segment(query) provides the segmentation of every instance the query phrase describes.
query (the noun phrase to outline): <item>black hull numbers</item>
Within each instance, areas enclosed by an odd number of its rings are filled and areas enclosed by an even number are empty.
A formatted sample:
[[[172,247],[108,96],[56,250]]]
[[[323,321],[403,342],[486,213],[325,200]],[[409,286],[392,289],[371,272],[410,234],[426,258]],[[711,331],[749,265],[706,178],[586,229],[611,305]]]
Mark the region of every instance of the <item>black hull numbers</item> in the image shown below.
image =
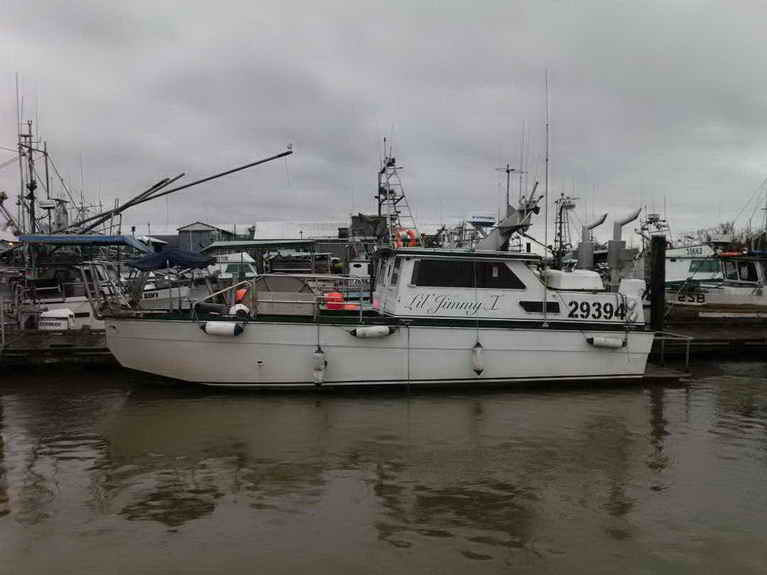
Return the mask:
[[[569,311],[568,318],[600,320],[625,319],[625,308],[624,304],[615,304],[611,302],[600,302],[578,301],[573,300],[568,303],[569,307]]]
[[[678,301],[684,303],[696,303],[701,304],[705,303],[705,295],[702,293],[695,294],[680,294],[676,297]]]

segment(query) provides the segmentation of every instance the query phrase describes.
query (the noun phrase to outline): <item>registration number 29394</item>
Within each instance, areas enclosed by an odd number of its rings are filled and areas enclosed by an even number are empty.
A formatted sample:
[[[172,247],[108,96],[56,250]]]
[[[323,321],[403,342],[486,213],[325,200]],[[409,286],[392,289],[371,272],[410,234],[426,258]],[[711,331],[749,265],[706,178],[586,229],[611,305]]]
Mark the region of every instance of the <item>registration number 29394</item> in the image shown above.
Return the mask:
[[[573,300],[568,302],[569,308],[568,318],[592,319],[597,320],[603,319],[606,320],[619,319],[623,320],[625,317],[625,307],[623,303],[618,304],[611,302],[601,302],[577,301]]]

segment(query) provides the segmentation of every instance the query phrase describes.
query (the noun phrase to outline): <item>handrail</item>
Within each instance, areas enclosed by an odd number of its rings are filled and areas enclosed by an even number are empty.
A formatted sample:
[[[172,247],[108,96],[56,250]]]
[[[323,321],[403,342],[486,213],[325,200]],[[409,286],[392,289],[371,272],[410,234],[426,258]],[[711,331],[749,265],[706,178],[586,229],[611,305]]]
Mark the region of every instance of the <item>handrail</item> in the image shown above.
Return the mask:
[[[246,284],[252,287],[252,282],[249,280],[244,280],[237,283],[217,291],[201,299],[196,300],[192,302],[192,307],[199,303],[201,303],[211,298],[222,294],[232,290],[244,284]]]
[[[695,338],[692,336],[665,331],[655,332],[655,339],[661,342],[660,360],[662,365],[665,360],[665,341],[684,340],[685,342],[685,369],[689,370],[690,353],[691,343]]]

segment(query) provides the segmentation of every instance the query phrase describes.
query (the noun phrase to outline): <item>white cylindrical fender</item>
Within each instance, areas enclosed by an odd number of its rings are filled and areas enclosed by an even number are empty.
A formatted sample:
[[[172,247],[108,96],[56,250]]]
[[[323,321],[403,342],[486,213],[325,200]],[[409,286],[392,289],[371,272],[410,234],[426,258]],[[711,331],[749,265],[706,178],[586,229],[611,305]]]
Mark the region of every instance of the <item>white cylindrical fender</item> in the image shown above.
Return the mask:
[[[481,375],[485,369],[483,355],[482,353],[483,347],[478,341],[472,349],[472,367],[474,371],[477,375]]]
[[[395,332],[397,328],[388,326],[367,326],[365,327],[355,328],[349,331],[350,334],[359,338],[379,338],[388,336]]]
[[[202,331],[209,335],[234,337],[238,336],[244,332],[244,328],[243,324],[237,322],[215,321],[208,321],[201,324],[200,327]]]
[[[596,336],[594,337],[587,338],[587,342],[595,347],[610,348],[617,349],[625,346],[625,340],[613,337]]]
[[[313,368],[313,378],[315,385],[321,385],[324,381],[325,370],[327,365],[324,352],[321,347],[318,346],[312,356]]]

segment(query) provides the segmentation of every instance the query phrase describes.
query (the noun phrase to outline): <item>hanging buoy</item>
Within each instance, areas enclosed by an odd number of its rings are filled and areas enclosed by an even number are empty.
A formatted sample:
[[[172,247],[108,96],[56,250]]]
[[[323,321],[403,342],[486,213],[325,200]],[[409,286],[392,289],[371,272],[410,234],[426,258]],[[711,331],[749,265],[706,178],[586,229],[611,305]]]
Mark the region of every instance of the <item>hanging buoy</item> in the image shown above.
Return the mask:
[[[244,304],[238,303],[228,309],[228,315],[233,315],[239,318],[248,319],[250,315],[250,311],[248,307]]]
[[[236,303],[240,303],[245,297],[247,293],[248,289],[249,288],[240,288],[235,291],[235,301]]]
[[[350,334],[359,338],[376,338],[385,337],[394,333],[397,329],[396,327],[384,326],[365,326],[367,327],[355,328],[349,331]]]
[[[596,336],[587,338],[587,342],[595,347],[610,348],[616,349],[617,348],[623,348],[626,344],[626,340],[612,337]]]
[[[233,337],[238,336],[244,332],[244,328],[243,324],[236,322],[214,321],[207,321],[199,325],[202,331],[209,335]]]
[[[327,365],[324,352],[319,345],[312,356],[313,364],[313,380],[315,385],[320,386],[324,381],[325,370]]]
[[[483,347],[478,341],[472,349],[472,366],[474,371],[477,375],[481,375],[485,369],[484,364],[482,352]]]
[[[323,298],[325,303],[326,308],[329,310],[339,310],[343,309],[344,302],[344,298],[342,293],[338,292],[329,292],[324,294]]]

